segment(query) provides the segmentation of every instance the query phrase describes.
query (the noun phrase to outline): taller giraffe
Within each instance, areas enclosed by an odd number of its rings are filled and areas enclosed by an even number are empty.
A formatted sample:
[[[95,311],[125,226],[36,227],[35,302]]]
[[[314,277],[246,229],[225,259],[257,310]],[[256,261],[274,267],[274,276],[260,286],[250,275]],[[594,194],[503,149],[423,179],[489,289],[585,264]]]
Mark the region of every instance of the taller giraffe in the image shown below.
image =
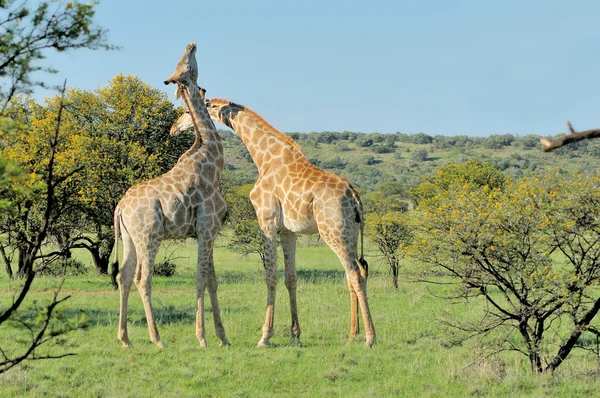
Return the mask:
[[[197,85],[196,44],[192,43],[187,46],[174,74],[164,84],[175,83],[188,108],[196,135],[195,141],[191,148],[182,155],[175,166],[168,172],[158,177],[135,185],[128,190],[115,209],[115,260],[113,264],[113,282],[120,287],[120,312],[118,337],[126,347],[131,345],[127,334],[127,309],[128,297],[135,272],[135,283],[142,297],[151,340],[160,347],[163,346],[156,325],[151,302],[151,284],[154,261],[162,240],[196,237],[198,242],[198,260],[196,282],[197,309],[196,318],[196,335],[202,348],[206,346],[204,319],[204,289],[208,287],[216,332],[222,345],[229,345],[221,319],[217,295],[217,284],[213,260],[213,244],[226,210],[226,204],[218,188],[223,165],[223,151],[220,138],[206,108]],[[122,233],[123,247],[123,265],[118,269],[118,234]]]
[[[258,178],[250,194],[251,201],[255,209],[262,234],[265,252],[266,281],[268,290],[266,317],[258,346],[268,346],[273,333],[274,308],[277,282],[277,234],[279,233],[284,253],[285,283],[289,293],[291,312],[291,343],[300,343],[300,328],[297,311],[296,292],[297,279],[295,261],[296,235],[318,233],[336,254],[344,267],[351,300],[351,316],[350,335],[355,337],[359,333],[358,310],[359,304],[363,318],[367,346],[372,346],[376,338],[367,299],[367,264],[362,254],[362,232],[364,221],[362,205],[356,192],[346,179],[312,165],[304,156],[298,144],[292,139],[276,130],[256,113],[243,106],[221,99],[211,99],[206,102],[209,113],[212,118],[233,129],[246,146],[258,170]],[[191,128],[191,117],[184,113],[172,128],[182,131]],[[359,232],[361,237],[361,254],[360,259],[357,252]]]

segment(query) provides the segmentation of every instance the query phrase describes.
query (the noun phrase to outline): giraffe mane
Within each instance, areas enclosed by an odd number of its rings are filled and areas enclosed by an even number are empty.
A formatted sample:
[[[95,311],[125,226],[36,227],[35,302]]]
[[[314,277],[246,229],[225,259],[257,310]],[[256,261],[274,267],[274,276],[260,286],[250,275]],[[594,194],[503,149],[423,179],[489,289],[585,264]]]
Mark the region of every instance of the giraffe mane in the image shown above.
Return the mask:
[[[302,150],[298,143],[293,139],[287,135],[281,132],[275,128],[262,117],[254,111],[242,105],[225,99],[215,98],[209,101],[221,105],[227,105],[240,108],[267,128],[272,134],[285,142],[302,154]]]

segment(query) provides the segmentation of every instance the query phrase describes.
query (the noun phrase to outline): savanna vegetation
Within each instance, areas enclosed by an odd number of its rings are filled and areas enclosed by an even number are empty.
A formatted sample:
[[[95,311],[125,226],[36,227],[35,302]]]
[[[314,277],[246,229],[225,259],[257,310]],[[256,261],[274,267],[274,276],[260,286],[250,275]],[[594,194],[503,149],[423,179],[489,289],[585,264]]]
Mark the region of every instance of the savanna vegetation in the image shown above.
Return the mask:
[[[112,48],[105,40],[103,30],[93,24],[94,4],[42,2],[36,9],[11,1],[0,3],[5,13],[0,28],[3,49],[0,60],[0,104],[0,261],[5,271],[0,280],[0,388],[2,395],[113,396],[171,395],[182,396],[290,396],[341,395],[347,396],[588,395],[597,392],[600,367],[600,327],[596,316],[600,306],[600,175],[597,171],[600,141],[584,140],[545,154],[540,149],[538,136],[497,135],[481,137],[343,132],[289,133],[313,164],[348,178],[360,193],[365,206],[367,257],[370,263],[369,296],[379,343],[371,350],[348,340],[347,291],[343,271],[334,254],[317,238],[301,238],[298,251],[298,303],[305,347],[288,346],[288,294],[278,294],[274,347],[266,351],[254,349],[264,313],[263,249],[249,195],[257,171],[240,139],[230,130],[220,130],[225,152],[225,167],[221,187],[230,208],[215,253],[222,314],[233,347],[219,348],[211,334],[208,349],[200,349],[193,333],[194,315],[195,244],[191,241],[164,244],[155,269],[154,298],[167,349],[159,350],[147,338],[142,306],[138,296],[132,297],[130,312],[132,348],[124,351],[116,341],[118,297],[106,275],[113,245],[112,210],[128,186],[168,171],[194,139],[189,135],[171,138],[167,131],[181,111],[163,93],[135,76],[117,76],[104,87],[89,91],[66,87],[40,104],[28,96],[36,86],[45,85],[32,79],[33,72],[53,72],[42,63],[46,51]]]

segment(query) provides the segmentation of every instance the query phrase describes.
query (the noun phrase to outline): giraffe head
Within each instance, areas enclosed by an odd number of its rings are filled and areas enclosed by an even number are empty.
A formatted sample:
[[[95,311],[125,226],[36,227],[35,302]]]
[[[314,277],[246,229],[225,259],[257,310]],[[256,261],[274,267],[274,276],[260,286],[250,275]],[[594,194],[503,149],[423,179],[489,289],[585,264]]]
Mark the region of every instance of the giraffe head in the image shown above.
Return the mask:
[[[194,129],[193,119],[188,110],[186,110],[177,120],[173,125],[170,130],[170,136],[178,136],[180,133],[188,131],[193,131]],[[201,95],[202,99],[205,99],[206,90],[202,88],[198,87]],[[178,96],[179,90],[179,86],[176,92],[176,96]]]
[[[193,42],[186,46],[186,48],[181,58],[176,67],[175,71],[168,79],[164,81],[165,85],[172,83],[180,83],[186,81],[194,84],[197,81],[198,73],[197,63],[195,55],[196,49],[196,44]]]
[[[213,98],[209,100],[205,99],[205,103],[209,114],[212,119],[217,121],[231,128],[231,120],[234,119],[238,112],[246,110],[244,106],[222,99]]]

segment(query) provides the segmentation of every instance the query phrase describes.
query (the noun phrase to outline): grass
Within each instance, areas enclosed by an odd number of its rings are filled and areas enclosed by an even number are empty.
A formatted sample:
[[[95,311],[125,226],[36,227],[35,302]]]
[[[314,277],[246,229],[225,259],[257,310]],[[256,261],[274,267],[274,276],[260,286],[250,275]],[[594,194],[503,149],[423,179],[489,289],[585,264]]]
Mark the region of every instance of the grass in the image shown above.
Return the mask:
[[[360,338],[349,342],[349,297],[342,269],[333,253],[326,247],[299,247],[298,252],[298,301],[303,347],[289,346],[289,302],[281,273],[276,306],[275,333],[270,349],[257,349],[266,304],[266,289],[259,259],[252,257],[243,259],[221,247],[216,248],[215,257],[222,314],[231,347],[219,347],[208,309],[207,314],[208,349],[200,349],[194,333],[195,301],[195,246],[189,241],[180,246],[177,275],[170,278],[156,277],[153,282],[153,297],[160,334],[167,348],[160,350],[149,341],[141,300],[135,291],[130,295],[129,332],[134,347],[124,350],[116,339],[119,293],[113,290],[107,277],[89,275],[67,278],[62,293],[73,296],[59,307],[65,317],[74,317],[86,313],[88,328],[71,333],[48,350],[55,354],[73,352],[78,355],[57,360],[29,361],[0,376],[0,396],[191,397],[317,396],[374,397],[403,396],[586,396],[596,394],[600,385],[598,359],[581,352],[573,354],[556,374],[537,377],[530,375],[526,358],[513,353],[489,359],[480,354],[476,343],[452,344],[447,332],[436,320],[439,313],[447,309],[463,316],[477,316],[479,308],[475,305],[453,305],[432,296],[425,285],[401,279],[399,290],[394,290],[383,266],[374,264],[369,282],[369,297],[378,339],[375,348],[365,349]],[[38,278],[27,301],[48,302],[60,279],[55,278]],[[0,330],[0,347],[7,351],[19,349],[23,331],[3,326]],[[7,305],[19,284],[5,279],[0,280],[0,305]]]

